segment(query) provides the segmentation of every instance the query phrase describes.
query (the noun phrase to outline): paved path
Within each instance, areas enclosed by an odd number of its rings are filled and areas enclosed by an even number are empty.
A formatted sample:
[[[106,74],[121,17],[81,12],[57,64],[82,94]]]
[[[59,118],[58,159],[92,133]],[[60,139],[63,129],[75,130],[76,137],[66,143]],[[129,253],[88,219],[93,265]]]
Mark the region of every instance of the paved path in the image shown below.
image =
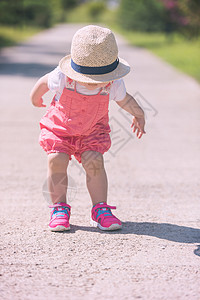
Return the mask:
[[[2,50],[0,58],[0,93],[1,103],[0,134],[1,164],[0,168],[1,184],[0,198],[1,202],[0,218],[1,226],[1,247],[0,296],[1,300],[70,299],[149,299],[178,299],[199,300],[200,290],[200,205],[199,201],[200,163],[200,85],[192,79],[181,73],[144,50],[129,46],[118,36],[120,56],[125,57],[132,67],[132,72],[125,78],[127,90],[135,96],[144,108],[147,117],[146,136],[139,142],[130,132],[130,117],[121,111],[115,103],[111,104],[110,111],[113,145],[110,151],[105,155],[106,167],[109,179],[109,203],[118,205],[117,215],[125,222],[122,231],[110,233],[104,233],[90,227],[89,223],[91,204],[85,185],[84,172],[73,159],[69,168],[70,181],[69,202],[72,206],[71,231],[66,233],[50,233],[47,228],[49,217],[48,201],[44,199],[41,190],[45,190],[46,170],[46,155],[38,145],[39,121],[46,109],[36,108],[30,104],[29,93],[37,78],[54,68],[61,57],[70,50],[71,37],[80,26],[76,25],[62,25],[39,34],[20,46]]]

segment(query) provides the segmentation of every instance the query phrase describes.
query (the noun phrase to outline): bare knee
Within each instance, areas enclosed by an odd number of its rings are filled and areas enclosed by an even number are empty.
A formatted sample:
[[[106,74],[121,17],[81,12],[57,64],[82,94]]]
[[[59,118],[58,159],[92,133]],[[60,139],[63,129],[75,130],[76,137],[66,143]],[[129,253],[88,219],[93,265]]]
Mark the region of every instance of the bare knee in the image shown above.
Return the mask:
[[[101,153],[94,151],[87,151],[83,153],[81,157],[83,167],[85,170],[87,174],[95,175],[104,170],[104,163],[103,156]]]
[[[52,153],[48,155],[48,164],[49,170],[51,170],[53,172],[57,172],[62,173],[60,172],[65,172],[68,166],[69,162],[69,155],[65,153]]]

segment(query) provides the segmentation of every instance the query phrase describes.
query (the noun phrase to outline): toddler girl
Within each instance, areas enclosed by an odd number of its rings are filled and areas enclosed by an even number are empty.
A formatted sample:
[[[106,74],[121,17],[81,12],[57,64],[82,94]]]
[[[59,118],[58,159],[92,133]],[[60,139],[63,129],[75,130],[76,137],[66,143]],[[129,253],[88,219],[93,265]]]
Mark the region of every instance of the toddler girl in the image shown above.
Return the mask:
[[[48,187],[52,203],[51,217],[49,227],[53,231],[70,230],[69,220],[71,207],[66,202],[67,185],[68,181],[67,174],[67,168],[73,154],[85,170],[87,187],[93,204],[91,224],[98,227],[102,230],[114,230],[122,228],[121,221],[112,214],[111,210],[117,207],[107,205],[107,178],[104,166],[103,154],[108,151],[111,145],[108,112],[109,101],[114,100],[121,107],[133,116],[132,129],[140,139],[144,133],[144,113],[132,96],[127,93],[122,77],[129,73],[130,67],[126,61],[118,57],[118,49],[114,35],[109,29],[98,26],[90,25],[77,31],[73,38],[71,48],[71,54],[62,58],[58,67],[38,80],[31,92],[31,99],[34,106],[44,107],[42,96],[49,90],[55,91],[55,96],[49,108],[40,122],[41,131],[39,142],[48,155]]]

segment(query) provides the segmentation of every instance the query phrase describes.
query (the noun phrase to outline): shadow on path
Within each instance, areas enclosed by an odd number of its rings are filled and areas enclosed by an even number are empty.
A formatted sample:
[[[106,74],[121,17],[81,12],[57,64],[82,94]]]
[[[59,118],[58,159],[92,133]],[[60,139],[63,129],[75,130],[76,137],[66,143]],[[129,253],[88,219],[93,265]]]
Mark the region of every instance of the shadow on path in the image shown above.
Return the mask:
[[[15,75],[19,76],[28,77],[38,77],[42,76],[47,73],[53,70],[56,66],[55,65],[51,65],[32,63],[0,63],[0,75],[11,75],[15,76]]]
[[[103,234],[125,234],[123,235],[130,234],[141,235],[152,236],[156,237],[160,239],[166,240],[178,243],[185,243],[189,244],[200,243],[200,229],[172,224],[164,223],[154,223],[146,222],[142,223],[132,222],[124,222],[122,230],[110,231],[102,231],[93,227],[85,226],[71,225],[71,231],[60,232],[60,234],[67,234],[74,233],[79,230],[85,231],[96,232]],[[197,249],[193,250],[195,255],[200,256],[200,245],[196,245]]]
[[[200,229],[177,225],[173,224],[163,223],[138,222],[140,223],[134,222],[124,222],[122,230],[112,231],[102,231],[97,229],[93,227],[85,226],[71,225],[71,230],[68,232],[60,232],[63,233],[74,233],[79,230],[86,231],[94,232],[98,232],[104,234],[120,234],[124,235],[128,234],[143,235],[155,237],[162,239],[179,243],[200,243]]]
[[[66,54],[63,50],[58,51],[58,47],[54,46],[52,40],[52,44],[30,43],[24,44],[20,44],[13,48],[12,47],[2,53],[0,51],[0,75],[6,75],[28,77],[40,77],[49,72],[53,70],[57,65],[59,61]],[[70,44],[67,42],[65,46],[69,53],[70,48]],[[50,60],[54,63],[49,63]]]
[[[70,233],[74,233],[79,230],[85,231],[96,232],[103,234],[115,234],[119,235],[119,234],[123,235],[130,234],[150,236],[155,237],[166,240],[179,243],[200,243],[200,229],[183,226],[172,224],[165,223],[135,222],[124,222],[122,230],[116,231],[102,231],[92,227],[85,226],[71,225],[71,230],[67,232],[62,232],[62,234]],[[200,256],[200,245],[197,245],[198,249],[194,250],[194,254]]]
[[[189,227],[166,223],[154,223],[146,222],[142,223],[132,222],[124,222],[124,227],[122,231],[122,234],[131,234],[142,235],[153,236],[158,238],[167,240],[180,243],[199,243],[200,241],[200,229],[193,228]]]

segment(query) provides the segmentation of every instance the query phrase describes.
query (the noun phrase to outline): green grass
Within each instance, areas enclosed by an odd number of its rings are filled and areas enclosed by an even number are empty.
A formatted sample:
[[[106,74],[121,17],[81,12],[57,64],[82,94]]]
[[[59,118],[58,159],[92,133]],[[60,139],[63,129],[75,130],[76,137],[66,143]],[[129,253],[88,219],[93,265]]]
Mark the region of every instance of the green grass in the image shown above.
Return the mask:
[[[12,46],[27,39],[29,37],[35,34],[40,31],[40,29],[32,27],[20,27],[22,28],[16,27],[4,26],[0,26],[0,48],[10,46]]]
[[[66,21],[69,23],[89,23],[93,21],[91,16],[89,14],[87,5],[79,5],[78,7],[72,10],[67,13]]]
[[[79,5],[76,8],[69,11],[68,12],[66,18],[66,22],[71,23],[88,23],[92,24],[99,23],[105,23],[104,20],[104,16],[106,12],[106,24],[108,20],[109,22],[109,18],[107,18],[107,9],[102,15],[101,13],[98,15],[94,17],[91,12],[91,3],[87,3]]]
[[[195,78],[200,82],[200,39],[197,41],[190,42],[183,40],[179,42],[174,42],[168,45],[164,44],[165,45],[162,45],[156,49],[150,49],[154,53],[156,54],[182,71],[190,75]]]
[[[99,23],[104,24],[109,27],[114,31],[119,33],[126,38],[128,42],[132,45],[148,49],[149,50],[178,69],[182,71],[191,76],[200,82],[200,37],[195,40],[188,40],[179,34],[175,34],[171,36],[167,36],[163,33],[148,33],[128,31],[124,30],[118,25],[117,18],[117,12],[113,11],[105,10],[103,14],[99,15],[97,19],[92,18],[89,12],[88,5],[87,3],[79,6],[70,12],[67,16],[67,22],[90,23]]]

